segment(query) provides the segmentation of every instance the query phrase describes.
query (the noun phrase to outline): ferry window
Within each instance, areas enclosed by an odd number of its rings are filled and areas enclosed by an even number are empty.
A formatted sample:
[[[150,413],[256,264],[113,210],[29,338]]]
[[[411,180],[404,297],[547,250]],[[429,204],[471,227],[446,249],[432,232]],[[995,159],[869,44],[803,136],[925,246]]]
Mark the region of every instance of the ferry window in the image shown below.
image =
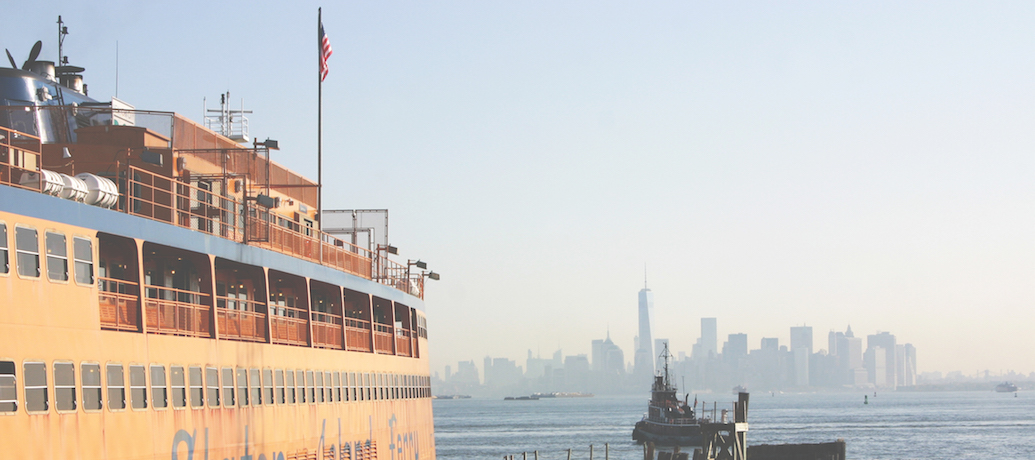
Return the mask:
[[[161,365],[152,365],[150,368],[151,382],[152,404],[152,408],[165,408],[168,406],[165,367]]]
[[[335,402],[334,393],[334,386],[332,383],[332,374],[329,372],[325,372],[324,375],[326,399],[327,402]]]
[[[331,375],[333,376],[334,398],[334,402],[342,402],[341,374],[339,372],[335,372]]]
[[[296,373],[296,379],[298,391],[298,402],[303,403],[307,403],[307,393],[305,390],[305,374],[303,370],[298,370]]]
[[[133,409],[147,409],[147,404],[146,373],[144,366],[136,365],[130,365],[130,388],[131,404]]]
[[[206,386],[207,402],[208,406],[214,408],[220,406],[220,389],[218,377],[218,369],[214,368],[206,368]]]
[[[74,363],[59,363],[55,362],[53,366],[54,370],[54,379],[56,407],[58,411],[73,411],[77,409]]]
[[[186,406],[186,389],[184,371],[184,367],[172,365],[169,370],[170,378],[170,383],[172,406],[175,408],[182,408]],[[198,378],[199,394],[201,385],[200,376],[200,368],[191,368],[198,370]],[[196,401],[201,405],[200,393]]]
[[[313,371],[310,370],[305,372],[305,383],[306,395],[303,402],[314,403],[316,402],[315,396],[314,375]]]
[[[273,374],[272,370],[268,369],[263,369],[263,388],[264,392],[263,399],[267,404],[274,404]]]
[[[259,369],[250,369],[250,386],[251,390],[250,397],[252,404],[256,405],[260,405],[263,403],[261,386],[260,373]]]
[[[93,266],[93,262],[92,241],[87,238],[75,237],[73,240],[73,251],[75,274],[75,281],[80,284],[87,285],[92,285],[94,281]]]
[[[357,401],[356,381],[356,377],[355,373],[349,373],[349,391],[350,395],[347,398],[352,401]]]
[[[84,410],[89,411],[97,411],[102,409],[102,394],[100,364],[82,363],[81,368],[82,397]]]
[[[106,375],[108,399],[108,404],[109,410],[118,410],[125,409],[126,405],[125,391],[124,372],[122,364],[107,364]]]
[[[285,388],[284,387],[285,383],[284,374],[284,370],[278,369],[275,373],[275,386],[276,400],[278,404],[285,404],[286,402]]]
[[[288,369],[285,373],[285,382],[286,400],[288,404],[296,404],[296,391],[295,376],[295,372]]]
[[[316,380],[315,388],[316,392],[315,393],[316,397],[313,401],[321,403],[325,402],[324,383],[324,373],[317,371],[315,374],[315,382]]]
[[[350,394],[351,388],[351,384],[350,386],[349,379],[350,373],[342,372],[343,393],[343,397],[344,401],[351,401],[354,397]]]
[[[0,223],[0,273],[9,273],[9,260],[8,251],[7,228],[5,223]]]
[[[18,274],[27,277],[40,277],[40,266],[38,240],[38,235],[35,229],[20,227],[16,226],[16,246]]]
[[[45,363],[39,362],[26,362],[24,365],[24,388],[25,394],[26,410],[30,412],[43,412],[49,410],[49,403],[46,367]]]
[[[18,406],[17,401],[16,366],[14,362],[10,361],[0,361],[0,412],[12,412],[16,411]]]
[[[222,396],[223,404],[228,407],[235,405],[234,382],[234,376],[233,369],[227,368],[222,368],[222,390],[223,388]]]
[[[364,400],[371,400],[371,391],[370,387],[371,381],[371,375],[367,373],[363,373],[363,384]]]
[[[202,368],[193,366],[189,368],[190,395],[191,407],[196,408],[204,407],[204,399],[203,401],[204,392],[202,374]],[[174,378],[174,387],[176,383]]]
[[[248,373],[246,369],[238,368],[236,373],[237,379],[237,385],[238,405],[242,407],[249,405],[248,391],[248,387],[247,383],[248,379]]]
[[[45,235],[47,260],[48,278],[55,281],[68,281],[67,241],[64,234],[50,232],[46,232]]]

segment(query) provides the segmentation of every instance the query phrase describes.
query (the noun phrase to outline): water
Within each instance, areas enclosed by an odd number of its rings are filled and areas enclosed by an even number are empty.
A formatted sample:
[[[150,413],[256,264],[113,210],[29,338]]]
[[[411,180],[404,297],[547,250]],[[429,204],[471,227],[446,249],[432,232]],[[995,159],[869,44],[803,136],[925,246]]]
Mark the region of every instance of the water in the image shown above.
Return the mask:
[[[848,459],[1035,459],[1035,394],[1023,392],[1017,394],[986,392],[906,392],[869,394],[869,404],[863,405],[863,392],[794,394],[752,394],[749,407],[748,445],[765,444],[830,442],[842,437],[846,441]],[[521,458],[521,453],[539,450],[541,460],[566,459],[568,448],[573,449],[572,459],[589,459],[589,444],[594,444],[594,459],[604,459],[604,443],[609,443],[611,459],[642,459],[642,448],[631,440],[632,427],[645,411],[647,396],[599,396],[591,398],[542,399],[537,401],[510,401],[477,399],[433,401],[438,460],[477,459],[500,459],[506,454]],[[701,395],[702,401],[715,399],[729,407],[735,395]]]

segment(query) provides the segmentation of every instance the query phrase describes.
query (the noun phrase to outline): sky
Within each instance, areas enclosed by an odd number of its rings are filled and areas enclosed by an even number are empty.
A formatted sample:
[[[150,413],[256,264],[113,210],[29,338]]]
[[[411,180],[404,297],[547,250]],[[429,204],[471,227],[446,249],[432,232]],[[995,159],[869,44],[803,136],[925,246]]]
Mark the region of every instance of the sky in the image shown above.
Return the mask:
[[[326,209],[389,209],[391,241],[405,258],[425,260],[443,278],[426,289],[432,372],[461,361],[504,356],[523,363],[527,352],[589,354],[591,340],[610,335],[632,360],[638,291],[646,284],[655,295],[656,337],[669,338],[674,351],[688,351],[699,335],[700,317],[717,317],[720,342],[730,333],[746,333],[752,349],[766,336],[788,345],[790,326],[812,325],[816,349],[826,348],[826,333],[851,326],[858,337],[884,330],[917,347],[918,371],[1035,371],[1035,28],[1035,4],[1028,2],[600,2],[351,1],[323,6],[323,21],[334,51],[323,90],[324,199]],[[85,67],[90,95],[103,101],[114,95],[140,109],[174,111],[196,120],[228,90],[234,106],[250,110],[251,136],[281,142],[273,160],[315,179],[317,168],[317,2],[57,2],[45,0],[0,19],[0,42],[20,64],[37,38],[45,42],[41,59],[55,59],[58,14],[70,29],[63,48],[71,63]]]

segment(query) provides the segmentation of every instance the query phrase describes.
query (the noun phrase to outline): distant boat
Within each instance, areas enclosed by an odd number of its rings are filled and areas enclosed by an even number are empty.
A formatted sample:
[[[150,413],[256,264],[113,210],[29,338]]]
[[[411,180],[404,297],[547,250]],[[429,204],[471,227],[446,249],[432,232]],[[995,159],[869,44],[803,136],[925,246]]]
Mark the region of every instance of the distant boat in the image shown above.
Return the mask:
[[[504,398],[504,400],[518,400],[522,401],[529,400],[539,400],[538,396],[532,395],[534,396],[523,396],[515,397],[509,396]]]
[[[549,393],[533,393],[531,397],[542,398],[567,398],[588,397],[592,397],[595,395],[591,393],[571,392],[553,392]]]
[[[1010,382],[1003,382],[996,386],[995,389],[996,392],[1005,393],[1016,392],[1018,391],[1018,387]]]

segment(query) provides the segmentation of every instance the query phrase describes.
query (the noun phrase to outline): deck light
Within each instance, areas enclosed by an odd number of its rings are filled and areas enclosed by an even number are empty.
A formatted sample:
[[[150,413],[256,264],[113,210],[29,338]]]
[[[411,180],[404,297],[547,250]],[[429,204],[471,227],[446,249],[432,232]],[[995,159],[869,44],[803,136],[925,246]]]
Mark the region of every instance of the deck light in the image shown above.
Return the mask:
[[[427,263],[420,260],[416,260],[418,261],[410,261],[409,260],[408,265],[415,266],[420,269],[427,269]]]
[[[427,277],[433,280],[440,280],[440,274],[436,273],[432,271],[424,275]]]

